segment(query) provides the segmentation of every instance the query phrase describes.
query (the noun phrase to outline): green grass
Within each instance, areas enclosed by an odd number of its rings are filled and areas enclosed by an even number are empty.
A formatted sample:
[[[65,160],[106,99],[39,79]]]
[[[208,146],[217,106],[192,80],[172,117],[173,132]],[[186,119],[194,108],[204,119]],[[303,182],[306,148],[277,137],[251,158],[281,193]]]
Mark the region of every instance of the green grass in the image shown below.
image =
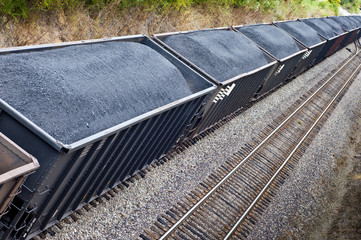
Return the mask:
[[[69,11],[76,9],[80,7],[90,12],[95,12],[100,11],[111,4],[117,6],[120,10],[132,7],[140,7],[146,11],[152,10],[153,11],[160,12],[170,8],[177,10],[185,10],[191,7],[201,6],[225,8],[234,8],[243,7],[257,11],[270,12],[274,12],[280,15],[280,18],[284,18],[284,13],[280,13],[280,9],[288,8],[287,11],[295,11],[305,15],[311,10],[320,11],[323,9],[332,9],[336,15],[338,12],[339,0],[330,0],[321,2],[318,0],[0,0],[0,15],[6,16],[16,20],[21,19],[25,19],[32,13],[40,10],[41,11],[51,13],[58,10]],[[355,9],[360,0],[343,0],[351,9]],[[346,1],[353,1],[352,3]]]
[[[349,11],[349,12],[354,13],[359,13],[359,10],[361,2],[360,0],[341,0],[340,5],[341,3],[341,6]]]
[[[19,17],[26,18],[28,14],[29,10],[28,3],[26,0],[0,0],[0,14],[10,16],[13,18],[17,18]]]

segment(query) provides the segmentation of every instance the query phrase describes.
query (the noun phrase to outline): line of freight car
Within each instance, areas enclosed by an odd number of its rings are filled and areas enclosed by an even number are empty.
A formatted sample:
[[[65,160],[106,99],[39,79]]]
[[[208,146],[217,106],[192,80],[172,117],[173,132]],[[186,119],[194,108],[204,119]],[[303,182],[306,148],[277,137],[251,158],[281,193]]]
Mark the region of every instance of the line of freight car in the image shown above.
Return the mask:
[[[82,83],[74,94],[79,94],[83,98],[93,99],[101,96],[89,96],[90,87],[101,94],[110,94],[102,90],[108,79],[103,79],[104,76],[88,76],[86,71],[109,71],[117,79],[121,77],[117,71],[123,67],[128,73],[149,79],[139,79],[143,82],[149,80],[152,76],[169,71],[171,75],[162,78],[173,79],[178,72],[189,89],[190,95],[175,100],[104,130],[99,131],[92,135],[68,144],[64,144],[50,135],[40,127],[42,123],[37,125],[21,113],[30,109],[15,109],[1,98],[0,131],[17,144],[38,159],[40,167],[35,174],[30,175],[22,187],[22,191],[12,202],[10,211],[0,219],[0,238],[31,238],[112,187],[118,182],[124,180],[169,151],[181,137],[193,117],[206,100],[212,96],[216,87],[144,35],[138,35],[101,40],[83,41],[72,43],[43,45],[1,50],[0,58],[9,60],[1,63],[22,65],[26,58],[32,59],[40,54],[48,56],[55,52],[59,55],[53,62],[49,62],[50,69],[45,66],[38,66],[36,61],[33,69],[27,65],[19,73],[30,74],[30,85],[37,81],[40,76],[47,80],[51,79],[70,86],[56,86],[64,96],[62,106],[68,99],[71,103],[75,98],[70,92],[78,80]],[[146,103],[151,103],[160,88],[165,88],[159,78],[159,82],[150,82],[144,89],[133,89],[144,94]],[[142,58],[145,52],[149,53],[143,60],[139,57],[117,55],[122,43],[127,48],[140,48],[139,54]],[[42,101],[51,101],[46,93],[46,88],[52,89],[49,84],[44,86],[27,86],[29,92],[37,91]],[[54,70],[62,60],[70,63],[64,74],[72,77],[71,82],[67,82]],[[126,81],[118,83],[113,82],[107,91],[116,91],[126,87]],[[5,89],[9,81],[19,81],[19,79],[7,79],[1,78],[2,92],[15,89]],[[174,91],[179,91],[178,82],[173,82],[166,90],[175,95]],[[83,70],[71,60],[82,58],[81,63],[87,65]],[[51,75],[43,76],[27,71],[38,71],[43,70]],[[108,54],[116,54],[112,59],[100,51],[104,48],[108,48]],[[74,106],[78,111],[91,106],[86,104]],[[141,61],[149,65],[145,74],[139,72],[144,71]],[[115,70],[107,68],[115,62],[119,62]],[[45,112],[37,112],[45,116],[44,121],[51,117]],[[89,78],[81,82],[77,76],[85,76]],[[124,51],[133,53],[133,49],[123,49]],[[43,111],[43,107],[39,104],[38,109]],[[123,63],[131,61],[131,66]],[[70,116],[63,112],[64,118]],[[13,102],[10,95],[8,101]],[[134,90],[128,88],[129,93]],[[146,99],[150,95],[153,99]],[[104,116],[99,114],[103,121]]]
[[[340,36],[340,39],[342,39],[336,51],[344,47],[346,43],[349,36],[348,32],[345,32],[339,24],[332,19],[328,18],[319,18],[331,27],[336,34]]]
[[[286,83],[293,76],[293,72],[299,63],[303,61],[302,57],[307,53],[307,49],[297,42],[288,34],[283,30],[270,23],[266,23],[264,24],[244,25],[238,26],[234,26],[233,29],[242,35],[247,37],[254,42],[260,48],[267,53],[273,58],[277,60],[278,64],[277,70],[267,79],[257,95],[257,97],[261,97],[280,85]]]
[[[353,20],[357,28],[359,28],[359,30],[357,35],[357,39],[359,39],[361,36],[360,26],[361,24],[361,16],[357,15],[357,16],[352,15],[354,16],[347,16],[352,20]]]
[[[360,28],[357,21],[353,18],[348,16],[342,16],[338,18],[340,18],[344,20],[348,23],[348,28],[347,30],[352,32],[352,36],[348,43],[350,43],[355,42],[358,37],[360,32]],[[345,28],[344,28],[345,30],[347,29]]]
[[[342,18],[343,18],[349,22],[353,29],[359,29],[359,25],[358,27],[359,24],[357,20],[351,16],[342,16]]]
[[[266,80],[277,71],[277,62],[247,38],[235,32],[230,28],[219,28],[215,29],[210,29],[159,34],[154,35],[153,38],[166,49],[185,62],[198,72],[218,86],[217,96],[208,103],[199,122],[194,127],[188,137],[191,138],[211,127],[219,121],[239,109],[247,106],[253,99]]]
[[[343,47],[356,40],[357,32],[358,34],[358,29],[353,27],[351,23],[345,19],[341,17],[328,17],[325,19],[328,19],[339,25],[342,30],[342,31],[347,33],[345,38],[343,42],[341,43],[341,47]]]
[[[198,124],[198,128],[193,131],[194,135],[199,133],[212,126],[213,124],[229,114],[249,103],[253,94],[254,97],[260,92],[259,96],[263,95],[279,85],[279,83],[284,83],[287,76],[294,77],[307,69],[312,63],[314,59],[325,43],[314,30],[314,38],[317,38],[318,42],[310,47],[307,51],[303,49],[307,48],[295,40],[297,47],[295,51],[298,58],[286,56],[284,61],[290,58],[294,58],[293,65],[287,63],[287,67],[283,70],[284,66],[283,62],[277,59],[264,49],[260,48],[265,53],[270,56],[275,60],[278,60],[278,64],[267,77],[261,82],[259,78],[255,78],[253,73],[248,73],[246,81],[239,77],[227,80],[227,83],[237,84],[243,86],[243,89],[248,91],[248,95],[239,91],[230,95],[217,96],[227,99],[221,103],[214,102],[207,110],[200,124]],[[208,45],[222,44],[223,46],[232,45],[222,36],[217,39],[212,39],[213,43],[209,37],[202,39],[197,38],[196,34],[202,34],[206,31],[210,33],[217,30],[230,31],[230,28],[218,28],[218,29],[160,34],[156,34],[154,37],[155,40],[181,59],[191,65],[201,73],[206,76],[218,85],[222,87],[224,83],[216,80],[217,76],[210,76],[212,72],[223,72],[227,70],[220,66],[219,62],[209,62],[208,59],[217,59],[212,54],[218,51],[213,49]],[[252,80],[253,84],[257,84],[261,83],[261,90],[254,87],[250,89],[248,81]],[[227,51],[231,54],[236,51],[242,51],[236,48],[234,49],[222,49],[222,54]],[[198,47],[196,52],[189,43],[190,41]],[[286,44],[280,44],[280,49],[290,47]],[[298,51],[304,51],[304,55],[300,57]],[[285,43],[294,41],[289,37]],[[264,41],[268,42],[271,38],[267,37]],[[249,57],[243,54],[243,58],[247,59]],[[268,45],[273,45],[276,43],[271,43]],[[203,54],[208,51],[208,55]],[[262,84],[267,81],[266,85]],[[200,44],[203,48],[199,48]],[[281,33],[286,36],[287,34]],[[258,62],[256,59],[254,62]]]
[[[354,41],[355,41],[359,34],[359,24],[357,20],[350,16],[340,16],[342,17],[338,17],[346,21],[347,23],[348,21],[348,29],[346,30],[351,29],[348,31],[353,31],[354,29],[356,33],[354,37],[354,39],[353,37],[350,41],[350,43]]]
[[[0,237],[4,239],[9,238],[29,238],[47,228],[112,187],[143,168],[164,154],[185,137],[190,138],[210,127],[223,118],[248,104],[254,99],[267,93],[280,83],[285,83],[287,79],[306,69],[317,55],[310,55],[309,50],[283,30],[271,24],[258,24],[251,27],[260,28],[256,39],[239,33],[248,26],[239,26],[232,28],[224,28],[156,35],[154,38],[163,48],[144,35],[115,38],[103,40],[94,40],[69,43],[34,46],[9,49],[0,52],[1,56],[9,55],[10,60],[16,54],[24,59],[29,58],[28,53],[43,52],[48,55],[50,50],[85,45],[92,51],[97,50],[97,45],[112,42],[126,42],[139,43],[153,49],[173,64],[180,71],[191,91],[189,95],[151,111],[149,111],[103,131],[97,132],[70,144],[61,143],[61,136],[56,139],[1,99],[0,130],[40,160],[41,168],[25,182],[22,193],[13,201],[11,210],[0,220]],[[186,36],[197,46],[187,45],[192,50],[204,50],[208,54],[197,56],[188,55],[184,48],[176,48],[177,41],[172,48],[163,42],[168,37]],[[117,58],[129,60],[120,54]],[[165,72],[162,67],[158,72]],[[76,50],[72,55],[77,55]],[[233,64],[234,68],[228,68]],[[111,71],[113,75],[117,71]]]
[[[318,33],[305,23],[298,21],[280,21],[278,22],[274,22],[273,24],[278,27],[284,30],[293,37],[293,39],[299,43],[304,47],[309,50],[303,55],[302,60],[297,65],[293,72],[291,77],[294,77],[302,73],[310,67],[314,65],[315,60],[326,43],[326,40],[319,36]]]
[[[327,42],[322,49],[319,54],[316,58],[314,62],[314,64],[316,64],[322,61],[322,60],[336,52],[339,48],[341,43],[345,37],[346,33],[338,34],[324,21],[322,19],[316,18],[309,18],[307,19],[300,19],[298,20],[305,23],[308,25],[318,32],[318,33],[324,40],[325,38]]]

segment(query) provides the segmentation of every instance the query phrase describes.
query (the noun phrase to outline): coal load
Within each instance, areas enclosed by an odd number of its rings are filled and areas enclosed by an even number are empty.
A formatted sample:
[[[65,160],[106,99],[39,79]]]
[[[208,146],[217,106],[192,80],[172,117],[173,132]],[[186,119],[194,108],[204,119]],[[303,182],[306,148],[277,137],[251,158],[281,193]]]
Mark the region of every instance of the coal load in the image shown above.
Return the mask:
[[[281,22],[276,24],[294,37],[304,45],[308,47],[311,47],[322,42],[317,32],[306,24],[301,22],[296,21],[288,22]]]
[[[58,49],[5,55],[0,56],[0,90],[1,98],[57,140],[68,144],[79,140],[152,110],[184,97],[192,94],[184,78],[177,68],[157,52],[142,44],[130,42],[110,42],[66,47]]]
[[[271,25],[251,25],[247,26],[236,29],[244,34],[278,59],[282,59],[289,56],[294,54],[300,51],[300,50],[296,43],[290,35],[283,31],[283,30]]]
[[[349,31],[353,29],[354,28],[350,22],[345,19],[341,17],[330,17],[330,19],[331,19],[338,23],[344,30]]]
[[[311,27],[320,34],[323,38],[328,39],[330,39],[336,36],[337,36],[331,27],[326,23],[320,19],[314,18],[310,19],[302,19],[301,21],[305,23]]]
[[[354,19],[359,29],[361,26],[361,16],[350,16],[350,18]]]
[[[323,21],[330,26],[337,35],[343,34],[344,32],[344,31],[340,25],[335,21],[333,19],[327,18],[321,18],[322,22]]]
[[[345,19],[351,24],[353,29],[355,29],[359,28],[359,24],[358,21],[350,16],[344,16],[344,20]]]
[[[236,76],[253,70],[268,64],[265,54],[250,40],[236,32],[223,30],[205,30],[203,31],[198,31],[173,35],[163,39],[164,42],[180,54],[214,78],[222,82]]]

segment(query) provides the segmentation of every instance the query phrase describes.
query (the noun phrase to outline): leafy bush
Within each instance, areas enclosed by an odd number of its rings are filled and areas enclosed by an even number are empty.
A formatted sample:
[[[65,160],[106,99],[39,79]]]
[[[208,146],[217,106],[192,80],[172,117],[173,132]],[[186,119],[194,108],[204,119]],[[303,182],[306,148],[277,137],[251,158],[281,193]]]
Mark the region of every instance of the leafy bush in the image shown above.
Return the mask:
[[[11,17],[16,19],[19,17],[26,18],[28,14],[29,10],[28,3],[26,0],[1,0],[0,3],[0,14],[2,15],[6,15],[11,16]]]
[[[331,7],[337,16],[339,12],[340,0],[328,0],[329,4],[330,2]]]
[[[355,13],[359,13],[361,1],[359,0],[341,0],[340,3],[342,7],[347,9],[349,11]]]
[[[71,9],[75,8],[80,4],[84,4],[84,1],[80,0],[38,0],[37,4],[36,5],[39,9],[47,11],[51,11],[63,9],[67,9],[67,8]]]
[[[0,15],[6,15],[15,18],[26,18],[31,10],[39,9],[48,12],[59,10],[72,10],[82,6],[90,11],[98,11],[110,5],[111,4],[119,7],[119,10],[132,7],[141,7],[147,10],[154,10],[160,12],[170,8],[178,10],[200,5],[210,7],[218,7],[231,8],[244,7],[250,9],[265,11],[274,11],[277,16],[279,13],[279,9],[291,8],[296,11],[298,7],[302,11],[306,11],[312,8],[316,9],[325,8],[332,8],[335,13],[337,13],[340,0],[329,0],[326,2],[320,2],[316,0],[287,0],[286,5],[284,0],[0,0]],[[341,0],[347,4],[353,3],[352,7],[358,5],[361,0]]]

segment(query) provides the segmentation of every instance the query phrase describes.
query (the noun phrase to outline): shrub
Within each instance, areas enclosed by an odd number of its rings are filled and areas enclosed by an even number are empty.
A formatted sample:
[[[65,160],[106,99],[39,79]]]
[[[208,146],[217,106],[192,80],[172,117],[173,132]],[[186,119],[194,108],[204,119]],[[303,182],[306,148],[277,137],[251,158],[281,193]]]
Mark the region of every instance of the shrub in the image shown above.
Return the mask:
[[[81,5],[90,12],[102,10],[104,8],[111,5],[118,6],[120,10],[132,7],[141,7],[145,10],[152,10],[161,13],[166,10],[173,9],[177,10],[186,9],[192,6],[196,6],[201,5],[205,7],[218,7],[227,9],[232,8],[245,7],[245,8],[267,12],[273,11],[275,15],[279,15],[280,16],[290,12],[294,12],[300,16],[310,10],[330,9],[331,7],[337,15],[340,0],[329,0],[324,2],[320,2],[315,0],[0,0],[0,14],[9,16],[13,18],[26,18],[32,9],[39,9],[46,12],[50,12],[58,10],[71,10],[78,9]],[[342,0],[344,4],[348,5],[350,9],[354,9],[356,11],[361,0]]]
[[[361,2],[360,0],[341,0],[340,3],[340,5],[343,5],[341,6],[345,8],[350,12],[355,13],[359,13],[359,10]]]
[[[26,18],[28,14],[29,10],[28,6],[28,2],[25,0],[1,0],[0,3],[0,14],[9,16],[15,19],[16,19],[19,17]]]
[[[68,8],[73,8],[77,6],[80,2],[82,0],[40,0],[37,5],[41,10],[50,10],[50,11],[63,9]]]

